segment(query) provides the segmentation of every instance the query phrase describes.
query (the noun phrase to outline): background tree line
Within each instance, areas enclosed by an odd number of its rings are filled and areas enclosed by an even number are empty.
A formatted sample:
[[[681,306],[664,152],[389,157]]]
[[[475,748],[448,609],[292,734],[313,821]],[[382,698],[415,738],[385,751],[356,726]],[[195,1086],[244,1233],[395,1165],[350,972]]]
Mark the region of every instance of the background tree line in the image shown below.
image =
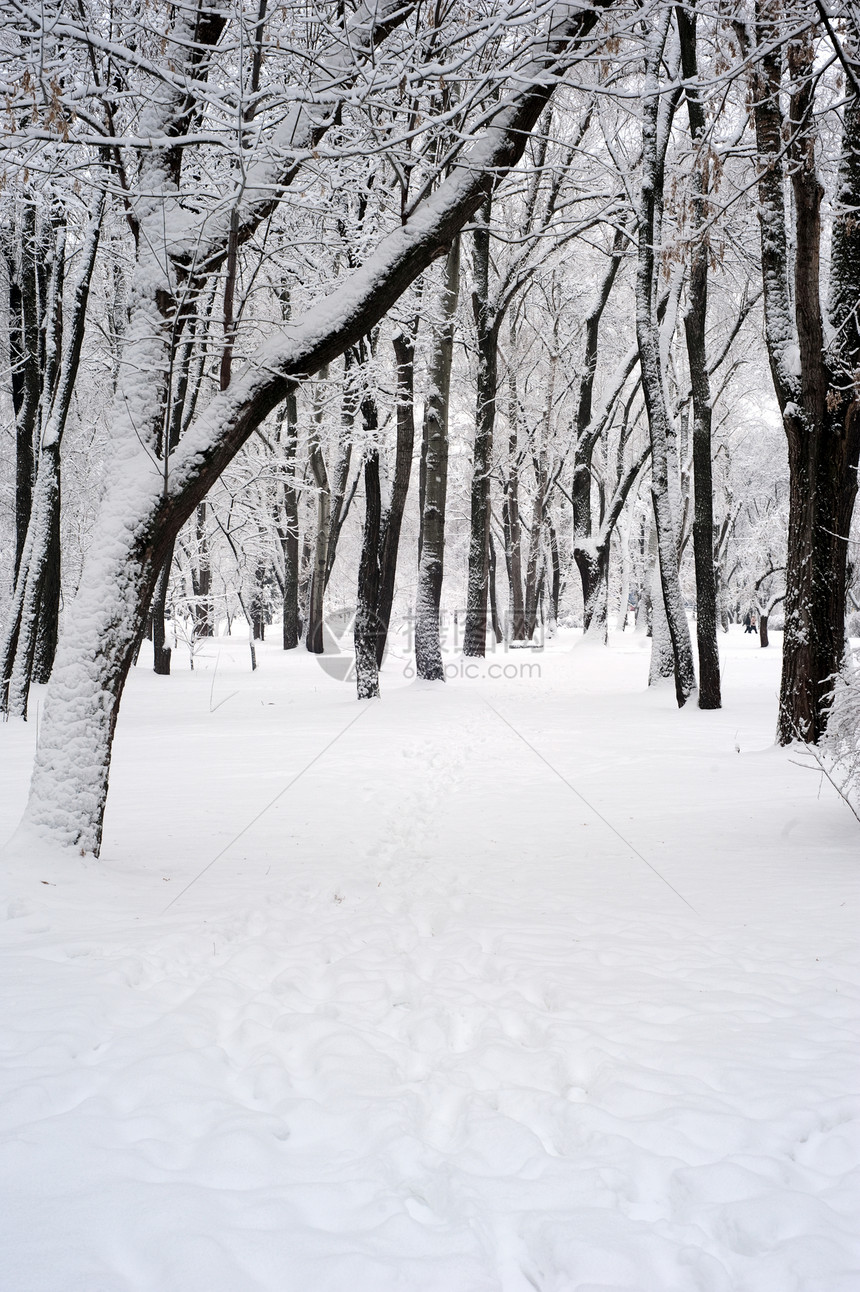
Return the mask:
[[[5,0],[2,285],[4,327],[2,700],[8,716],[26,716],[29,684],[50,679],[28,817],[59,840],[97,852],[121,690],[144,633],[152,635],[156,671],[169,672],[171,640],[193,643],[240,614],[258,639],[275,621],[285,649],[325,650],[325,610],[354,604],[358,695],[372,698],[391,628],[409,615],[419,676],[442,680],[442,615],[457,611],[466,655],[482,656],[491,640],[528,641],[563,618],[603,641],[611,620],[651,634],[651,680],[673,679],[678,702],[720,707],[718,631],[752,606],[763,624],[784,604],[785,632],[778,738],[818,741],[826,731],[828,695],[843,659],[858,446],[855,418],[860,293],[857,14],[806,3],[598,5],[412,3],[155,5],[143,14],[79,1],[37,8]],[[695,606],[696,661],[687,614]]]

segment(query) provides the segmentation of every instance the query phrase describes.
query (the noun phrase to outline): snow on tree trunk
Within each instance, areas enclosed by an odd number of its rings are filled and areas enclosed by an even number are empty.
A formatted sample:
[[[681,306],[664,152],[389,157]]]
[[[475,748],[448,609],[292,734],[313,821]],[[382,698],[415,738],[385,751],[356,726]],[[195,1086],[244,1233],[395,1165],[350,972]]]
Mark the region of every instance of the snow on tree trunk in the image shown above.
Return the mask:
[[[410,330],[399,333],[393,340],[397,370],[397,402],[396,409],[397,427],[394,476],[390,502],[383,518],[380,542],[379,563],[380,567],[377,612],[378,625],[377,640],[377,665],[381,667],[387,639],[394,596],[400,535],[410,480],[415,433],[414,420],[414,372],[415,338],[418,322],[416,317]]]
[[[666,616],[660,574],[657,542],[656,525],[651,525],[649,547],[650,560],[647,597],[642,599],[646,602],[646,623],[648,610],[650,610],[650,634],[652,643],[649,670],[649,686],[659,685],[674,678],[675,672],[674,656],[668,622]]]
[[[379,697],[379,666],[377,660],[377,637],[379,628],[377,614],[380,572],[379,555],[381,515],[380,465],[378,447],[374,444],[366,453],[364,465],[365,500],[366,505],[362,547],[358,577],[357,605],[354,628],[354,636],[357,696],[359,700]],[[374,406],[365,413],[365,427],[376,430],[376,410]]]
[[[770,365],[788,443],[790,485],[783,658],[777,738],[784,745],[795,739],[817,742],[826,729],[828,697],[843,659],[847,542],[856,493],[860,432],[856,380],[860,357],[860,324],[857,317],[860,271],[856,212],[860,204],[860,158],[856,143],[860,129],[860,102],[852,86],[846,87],[837,193],[833,205],[827,348],[820,285],[822,187],[816,169],[815,50],[809,31],[793,37],[783,54],[781,12],[759,3],[755,33],[761,52],[754,67],[753,86],[766,335]],[[786,137],[793,200],[794,284],[790,289],[784,156]],[[788,68],[788,120],[783,118],[784,58]]]
[[[454,238],[447,255],[440,298],[440,322],[434,333],[432,351],[428,367],[428,392],[425,405],[423,440],[425,483],[421,528],[422,536],[416,596],[415,647],[417,674],[424,680],[444,680],[439,620],[444,562],[445,527],[448,462],[448,427],[455,314],[459,291],[459,238]]]
[[[166,676],[170,674],[172,651],[167,643],[166,626],[166,614],[167,598],[173,560],[174,544],[171,543],[158,576],[152,602],[151,611],[153,654],[153,670],[157,675]]]
[[[299,608],[299,526],[298,493],[292,481],[295,472],[298,425],[296,392],[294,386],[288,392],[284,402],[284,412],[280,426],[280,436],[284,451],[284,477],[281,510],[277,522],[284,563],[284,577],[282,607],[283,615],[282,641],[284,650],[296,649],[300,639]]]
[[[680,585],[675,521],[670,503],[669,462],[669,417],[660,354],[660,342],[655,309],[655,248],[660,236],[665,154],[670,123],[661,123],[658,75],[670,14],[667,10],[649,41],[643,109],[643,161],[636,294],[636,327],[643,387],[651,440],[652,495],[657,539],[662,600],[672,646],[677,702],[682,707],[695,688],[695,675],[690,635]],[[653,630],[654,641],[659,643],[659,634]]]
[[[470,507],[470,533],[464,655],[472,657],[484,657],[486,647],[490,522],[490,474],[492,463],[498,360],[498,326],[489,296],[491,199],[489,197],[475,224],[473,265],[475,280],[472,302],[476,328],[478,360],[474,450]]]
[[[709,210],[706,196],[708,185],[707,159],[699,156],[693,175],[693,228],[696,239],[692,245],[688,295],[689,301],[684,323],[692,392],[694,507],[693,538],[697,602],[696,626],[699,670],[699,708],[716,709],[721,707],[720,663],[717,642],[716,578],[714,556],[713,482],[711,455],[712,405],[706,353],[706,335],[709,249],[706,232]],[[705,116],[697,86],[696,15],[679,6],[677,16],[691,138],[698,152],[703,149],[706,131]]]
[[[64,628],[46,700],[29,801],[22,827],[47,833],[54,841],[97,853],[101,839],[112,743],[121,695],[143,628],[157,573],[171,541],[236,453],[297,382],[359,343],[475,213],[484,198],[487,173],[501,176],[517,163],[572,51],[595,27],[598,9],[565,10],[535,51],[534,61],[518,69],[515,87],[495,108],[492,120],[460,153],[458,164],[331,294],[256,348],[228,388],[199,408],[173,449],[164,422],[172,357],[170,323],[174,308],[169,268],[184,246],[199,247],[203,231],[176,198],[181,148],[143,150],[132,216],[139,238],[113,423],[112,455],[105,474],[107,482],[75,604]],[[223,18],[206,10],[193,17],[179,10],[172,36],[174,49],[193,50],[197,74]],[[163,141],[168,123],[178,118],[175,92],[162,82],[138,119],[139,137]],[[271,210],[271,183],[255,207],[247,216]],[[220,264],[221,244],[205,249],[211,263]],[[197,120],[181,99],[179,121]],[[171,449],[159,460],[158,445]],[[384,35],[390,26],[373,26]]]
[[[309,452],[311,469],[317,493],[316,528],[306,631],[306,648],[310,653],[323,654],[323,612],[331,518],[331,492],[320,440],[324,410],[322,396],[318,394],[314,409]],[[328,368],[327,364],[319,374],[322,381],[328,380]]]

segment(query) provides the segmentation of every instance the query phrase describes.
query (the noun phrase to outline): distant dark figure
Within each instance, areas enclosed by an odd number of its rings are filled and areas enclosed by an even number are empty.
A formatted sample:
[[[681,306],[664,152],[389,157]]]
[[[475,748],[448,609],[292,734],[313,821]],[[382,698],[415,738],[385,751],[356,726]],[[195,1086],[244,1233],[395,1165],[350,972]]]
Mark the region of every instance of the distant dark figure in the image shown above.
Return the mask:
[[[745,633],[754,633],[756,629],[756,621],[754,611],[748,611],[743,620]]]

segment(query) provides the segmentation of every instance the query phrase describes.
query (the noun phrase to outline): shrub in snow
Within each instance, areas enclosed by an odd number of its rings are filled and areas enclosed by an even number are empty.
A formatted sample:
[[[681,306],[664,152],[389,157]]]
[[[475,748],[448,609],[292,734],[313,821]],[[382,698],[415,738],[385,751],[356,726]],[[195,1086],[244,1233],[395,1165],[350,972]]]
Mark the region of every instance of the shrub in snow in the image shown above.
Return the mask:
[[[860,664],[857,653],[849,652],[842,670],[836,677],[830,701],[828,722],[826,734],[817,752],[810,748],[816,763],[849,806],[856,817],[860,820]]]

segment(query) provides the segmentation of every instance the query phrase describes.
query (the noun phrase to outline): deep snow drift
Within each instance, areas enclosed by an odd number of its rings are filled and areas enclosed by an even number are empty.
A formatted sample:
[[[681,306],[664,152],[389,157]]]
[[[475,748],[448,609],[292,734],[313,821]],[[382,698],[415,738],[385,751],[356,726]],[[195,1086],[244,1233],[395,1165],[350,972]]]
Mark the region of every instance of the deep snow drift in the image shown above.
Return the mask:
[[[447,686],[408,682],[396,654],[386,663],[383,700],[361,705],[308,654],[265,646],[252,676],[244,643],[219,638],[169,680],[135,669],[120,718],[103,859],[8,856],[3,867],[0,1071],[0,1285],[11,1292],[773,1292],[856,1292],[860,1287],[860,958],[856,946],[860,844],[857,823],[819,777],[773,746],[779,654],[737,631],[723,641],[725,710],[676,712],[671,689],[648,692],[646,643],[627,633],[605,651],[564,636],[545,651],[495,657],[511,676],[470,678],[453,655]],[[0,727],[0,834],[9,836],[23,807],[36,723]]]

